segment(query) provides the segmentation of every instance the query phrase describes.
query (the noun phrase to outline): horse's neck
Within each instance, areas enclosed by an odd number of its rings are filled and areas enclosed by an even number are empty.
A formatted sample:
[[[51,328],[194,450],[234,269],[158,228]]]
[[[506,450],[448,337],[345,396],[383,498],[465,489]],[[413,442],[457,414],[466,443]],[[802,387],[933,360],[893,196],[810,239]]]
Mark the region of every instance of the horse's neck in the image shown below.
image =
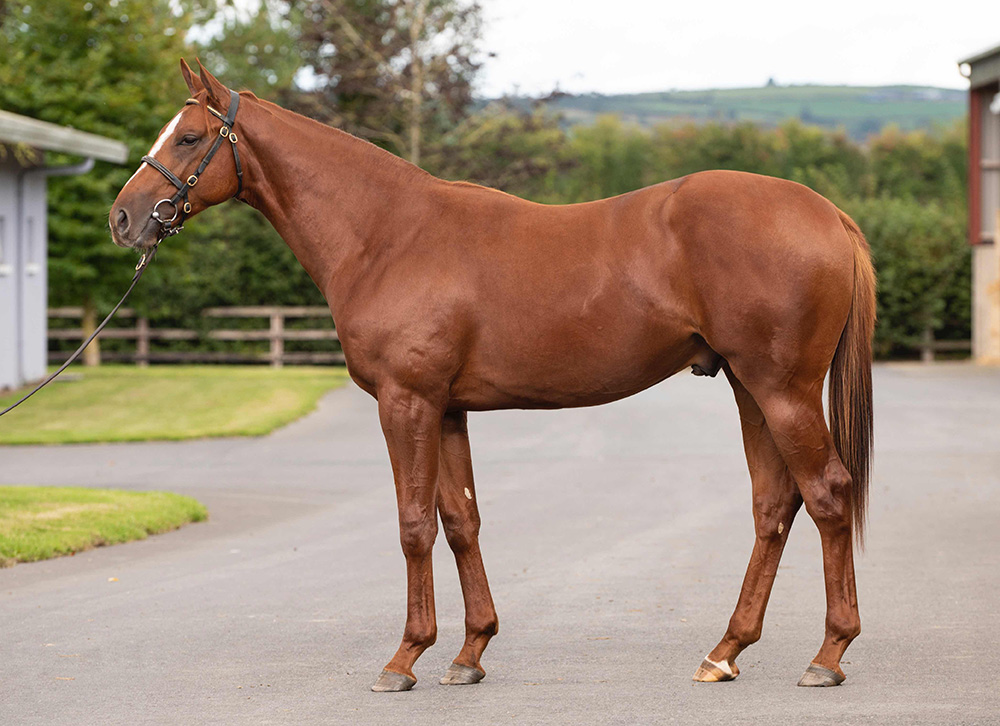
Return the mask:
[[[411,199],[435,179],[405,161],[348,134],[317,123],[271,104],[255,103],[250,106],[246,125],[241,129],[248,151],[245,200],[265,215],[334,307],[337,290],[351,290],[353,277],[364,273],[364,261],[372,258],[370,246],[391,240],[392,209],[404,199]]]

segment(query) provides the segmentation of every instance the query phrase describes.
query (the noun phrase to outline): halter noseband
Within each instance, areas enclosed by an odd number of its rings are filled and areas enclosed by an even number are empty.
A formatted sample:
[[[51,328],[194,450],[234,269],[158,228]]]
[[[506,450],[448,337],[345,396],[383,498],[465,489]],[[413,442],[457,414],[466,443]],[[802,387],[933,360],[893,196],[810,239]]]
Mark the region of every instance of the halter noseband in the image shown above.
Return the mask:
[[[188,191],[196,185],[200,176],[218,150],[224,140],[230,140],[234,157],[238,186],[235,196],[239,196],[243,190],[242,169],[237,145],[237,136],[232,131],[235,121],[240,99],[238,92],[230,91],[231,99],[228,111],[224,116],[210,106],[206,106],[208,111],[221,120],[223,124],[213,144],[194,173],[189,176],[183,181],[153,157],[148,155],[142,157],[142,161],[158,171],[179,190],[172,197],[159,200],[154,206],[151,216],[161,227],[159,235],[160,240],[180,232],[187,215],[191,212],[191,205],[188,199]],[[164,219],[158,212],[159,207],[167,202],[174,208],[174,215],[169,219]],[[188,99],[184,105],[199,105],[195,99]]]

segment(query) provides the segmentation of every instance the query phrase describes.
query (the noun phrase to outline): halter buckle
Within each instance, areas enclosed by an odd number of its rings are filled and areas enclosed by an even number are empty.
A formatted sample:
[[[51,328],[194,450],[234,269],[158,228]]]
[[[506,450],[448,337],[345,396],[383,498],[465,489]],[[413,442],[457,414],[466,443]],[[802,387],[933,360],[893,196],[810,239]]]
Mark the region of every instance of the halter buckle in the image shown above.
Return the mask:
[[[223,137],[227,137],[230,133],[230,129],[228,126],[224,125],[220,128],[220,135]]]
[[[198,178],[194,173],[187,178],[186,183],[189,187],[193,187],[197,184]]]

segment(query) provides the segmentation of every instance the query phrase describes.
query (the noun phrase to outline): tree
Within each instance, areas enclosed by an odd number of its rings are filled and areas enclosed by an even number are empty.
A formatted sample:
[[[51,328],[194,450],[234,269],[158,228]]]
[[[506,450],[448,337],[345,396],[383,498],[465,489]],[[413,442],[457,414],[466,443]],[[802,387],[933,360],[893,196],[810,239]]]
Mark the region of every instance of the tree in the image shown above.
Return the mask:
[[[0,18],[0,108],[121,140],[129,146],[131,159],[136,165],[166,119],[176,112],[182,82],[176,68],[177,58],[183,55],[186,15],[173,9],[169,0],[107,0],[103,2],[81,2],[77,0],[12,0]],[[134,169],[99,162],[91,173],[77,177],[53,178],[49,184],[50,299],[56,304],[84,304],[92,314],[96,306],[106,306],[117,299],[132,273],[119,251],[110,244],[106,214],[111,203]],[[52,155],[49,164],[62,162],[60,155]]]
[[[612,196],[637,189],[648,183],[652,145],[649,134],[636,126],[623,124],[617,116],[605,115],[597,118],[593,125],[574,129],[571,142],[573,151],[580,163],[578,181],[573,193],[573,201],[586,201]]]
[[[201,22],[197,33],[200,60],[217,76],[224,79],[231,88],[252,91],[259,96],[280,102],[289,100],[297,94],[293,80],[302,63],[297,45],[301,27],[301,16],[297,9],[280,0],[260,0],[256,6],[227,0],[217,0],[213,4],[199,12]]]
[[[911,199],[882,197],[855,201],[846,206],[868,238],[878,276],[877,324],[875,339],[875,353],[881,357],[898,355],[916,347],[927,330],[946,338],[970,338],[971,251],[966,241],[964,209],[953,204],[925,203]]]
[[[425,156],[425,168],[436,175],[455,180],[464,180],[494,188],[539,202],[560,202],[568,196],[566,186],[578,164],[571,150],[566,132],[560,126],[558,117],[550,113],[540,104],[530,111],[521,109],[505,101],[497,101],[474,113],[443,136],[431,154]]]
[[[953,200],[964,205],[967,179],[966,144],[967,133],[964,125],[957,125],[935,133],[920,131],[905,133],[892,125],[870,141],[870,156],[875,179],[875,194],[923,200]]]
[[[289,7],[302,13],[301,43],[303,60],[312,77],[313,90],[307,90],[295,105],[297,110],[379,144],[419,165],[424,147],[466,114],[472,98],[472,80],[481,65],[477,46],[481,33],[481,11],[478,3],[461,0],[300,0]]]

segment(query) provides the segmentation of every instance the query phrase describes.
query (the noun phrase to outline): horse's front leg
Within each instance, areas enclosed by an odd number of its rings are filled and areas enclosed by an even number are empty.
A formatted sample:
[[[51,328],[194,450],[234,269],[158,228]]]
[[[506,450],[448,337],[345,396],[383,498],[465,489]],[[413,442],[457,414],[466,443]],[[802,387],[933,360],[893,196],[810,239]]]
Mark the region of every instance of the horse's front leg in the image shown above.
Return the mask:
[[[441,445],[441,459],[438,483],[438,507],[448,542],[455,556],[465,603],[466,638],[462,649],[440,682],[444,685],[461,685],[477,683],[486,675],[479,659],[490,640],[498,631],[498,621],[479,547],[480,518],[477,504],[467,426],[467,414],[463,412],[448,412],[444,418]]]
[[[437,632],[433,588],[432,551],[437,532],[437,505],[436,484],[438,473],[440,444],[444,406],[428,397],[399,386],[378,387],[379,414],[391,461],[397,498],[401,545],[406,560],[407,576],[407,618],[401,645],[372,687],[373,691],[402,691],[411,689],[416,682],[412,668],[418,657],[435,642]]]

